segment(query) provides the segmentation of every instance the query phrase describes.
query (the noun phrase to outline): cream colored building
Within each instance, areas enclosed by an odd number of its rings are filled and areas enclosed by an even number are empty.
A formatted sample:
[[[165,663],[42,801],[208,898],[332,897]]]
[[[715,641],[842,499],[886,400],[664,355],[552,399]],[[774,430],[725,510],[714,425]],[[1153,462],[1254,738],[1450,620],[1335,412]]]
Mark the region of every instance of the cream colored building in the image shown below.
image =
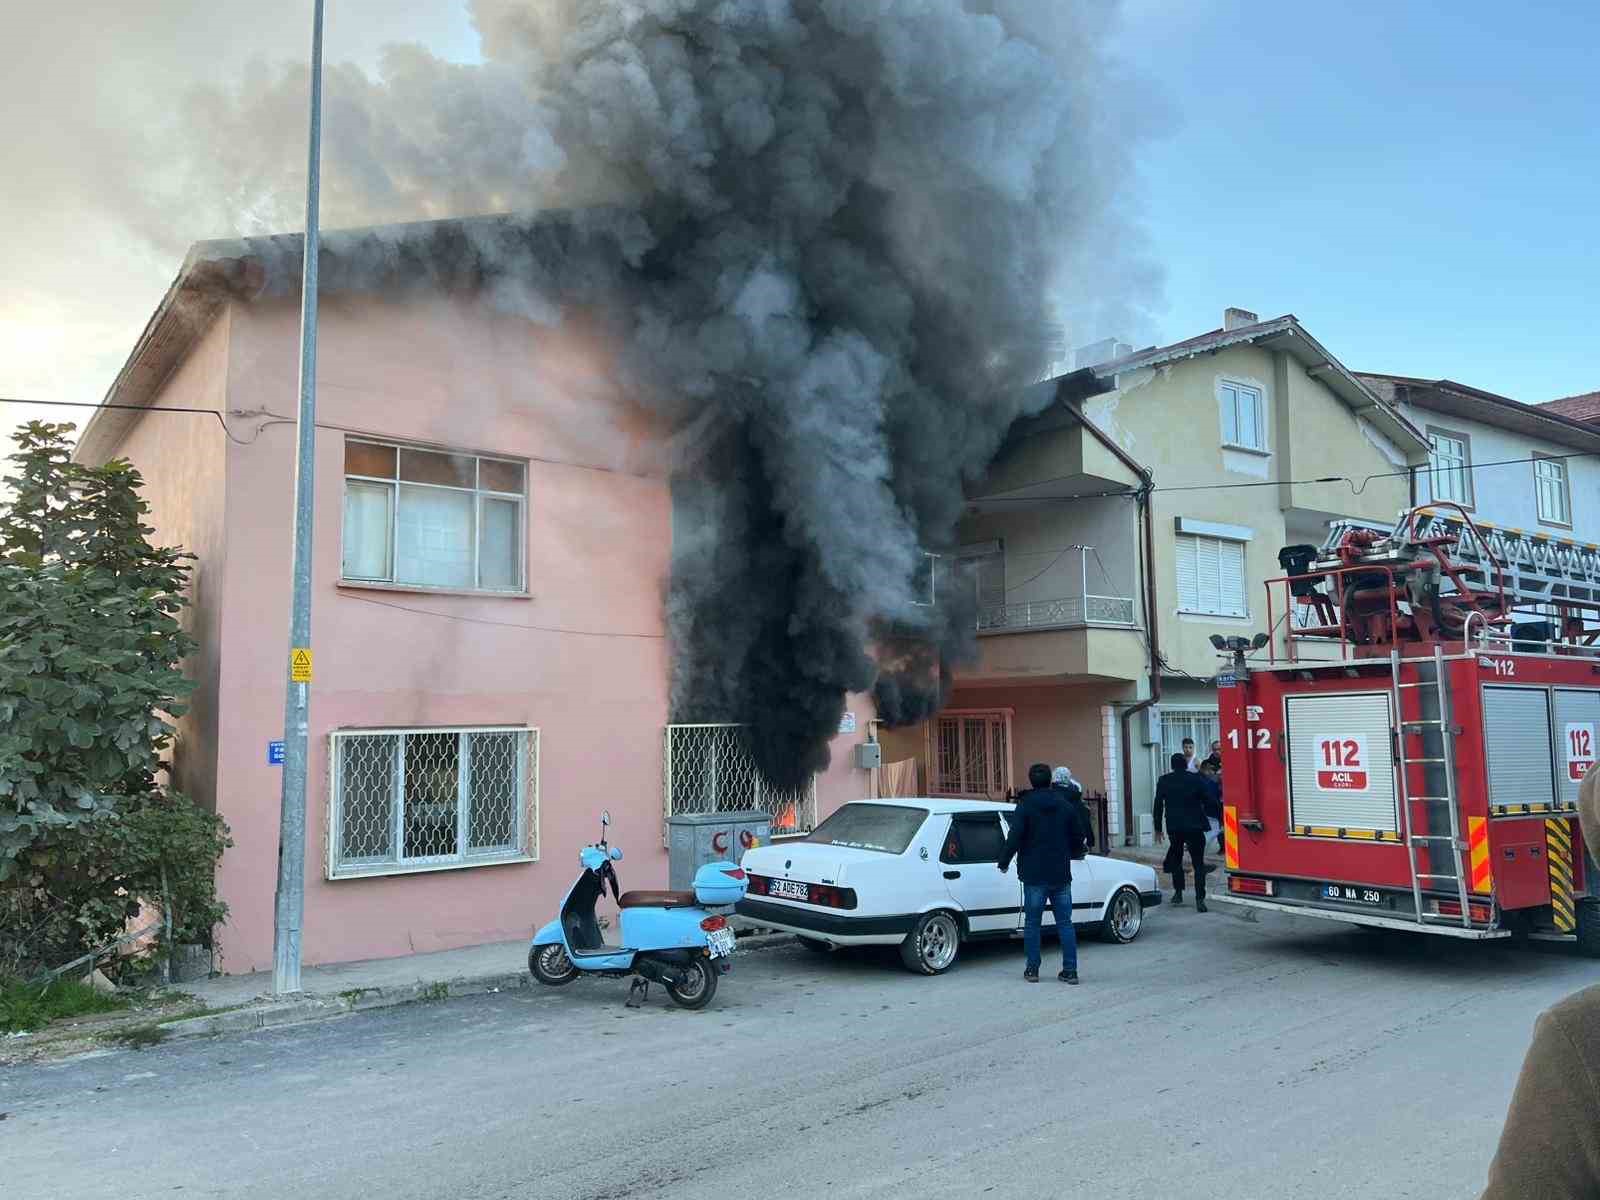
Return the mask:
[[[1419,430],[1328,353],[1291,315],[1267,321],[1231,308],[1222,328],[1178,343],[1135,352],[1111,342],[1079,354],[1078,371],[1049,383],[1053,400],[1041,415],[1017,424],[986,480],[970,489],[957,570],[945,576],[977,591],[979,661],[956,671],[954,695],[942,714],[918,729],[883,733],[885,761],[918,757],[923,788],[937,793],[990,794],[1023,787],[1029,762],[1067,763],[1089,792],[1107,796],[1111,841],[1147,830],[1155,777],[1186,735],[1194,737],[1201,756],[1217,733],[1216,675],[1223,666],[1210,636],[1248,636],[1269,629],[1267,581],[1283,576],[1277,554],[1286,544],[1320,544],[1331,520],[1354,519],[1387,525],[1411,502],[1411,468],[1427,464],[1428,444]],[[1293,615],[1281,584],[1274,589],[1270,619],[1280,640]]]

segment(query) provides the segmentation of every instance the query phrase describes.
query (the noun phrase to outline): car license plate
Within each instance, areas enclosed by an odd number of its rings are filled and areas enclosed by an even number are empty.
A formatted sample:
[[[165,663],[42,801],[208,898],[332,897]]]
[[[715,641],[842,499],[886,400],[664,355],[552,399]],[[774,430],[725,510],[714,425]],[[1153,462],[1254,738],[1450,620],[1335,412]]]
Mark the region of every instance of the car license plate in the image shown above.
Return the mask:
[[[1376,889],[1334,884],[1324,884],[1321,889],[1322,899],[1375,905],[1381,903],[1383,899],[1382,892]]]
[[[775,897],[803,901],[809,901],[809,887],[808,883],[774,879],[769,882],[768,889],[768,895]]]
[[[735,948],[735,933],[730,929],[723,929],[710,932],[707,936],[708,945],[712,958],[731,955]]]

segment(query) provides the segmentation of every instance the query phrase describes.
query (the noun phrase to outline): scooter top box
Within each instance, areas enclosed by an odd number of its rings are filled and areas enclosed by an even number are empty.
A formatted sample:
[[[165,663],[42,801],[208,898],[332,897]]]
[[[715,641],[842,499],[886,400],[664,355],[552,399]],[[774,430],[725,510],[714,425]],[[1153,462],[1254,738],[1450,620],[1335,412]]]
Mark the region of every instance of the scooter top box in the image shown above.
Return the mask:
[[[745,896],[747,881],[741,868],[735,863],[723,861],[703,865],[696,871],[693,882],[693,888],[697,901],[704,905],[715,906],[732,905]]]

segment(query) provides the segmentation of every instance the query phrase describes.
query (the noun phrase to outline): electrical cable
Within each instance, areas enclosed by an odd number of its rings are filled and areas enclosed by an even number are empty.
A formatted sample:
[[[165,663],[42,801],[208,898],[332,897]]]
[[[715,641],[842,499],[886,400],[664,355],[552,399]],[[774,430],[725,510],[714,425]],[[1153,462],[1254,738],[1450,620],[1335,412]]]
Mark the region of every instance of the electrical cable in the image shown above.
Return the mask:
[[[492,620],[458,615],[414,607],[341,590],[340,597],[420,615],[429,616],[466,623],[510,628],[528,631],[591,637],[646,640],[663,640],[666,634],[604,631],[587,630]]]
[[[167,412],[185,414],[211,415],[217,419],[225,435],[238,444],[247,445],[251,443],[235,436],[228,428],[224,414],[216,409],[170,406],[156,408],[140,405],[92,402],[79,402],[44,400],[33,400],[9,397],[0,397],[0,403],[48,407],[72,407],[147,412]]]

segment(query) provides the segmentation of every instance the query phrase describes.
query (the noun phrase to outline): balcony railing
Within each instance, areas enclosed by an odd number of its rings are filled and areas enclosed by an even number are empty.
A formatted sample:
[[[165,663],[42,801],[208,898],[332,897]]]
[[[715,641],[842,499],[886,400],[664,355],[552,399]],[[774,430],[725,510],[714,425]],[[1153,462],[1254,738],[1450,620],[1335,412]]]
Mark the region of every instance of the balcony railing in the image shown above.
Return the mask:
[[[977,632],[1006,632],[1102,625],[1128,627],[1135,625],[1135,606],[1132,598],[1084,594],[1077,596],[980,607],[977,619]]]

